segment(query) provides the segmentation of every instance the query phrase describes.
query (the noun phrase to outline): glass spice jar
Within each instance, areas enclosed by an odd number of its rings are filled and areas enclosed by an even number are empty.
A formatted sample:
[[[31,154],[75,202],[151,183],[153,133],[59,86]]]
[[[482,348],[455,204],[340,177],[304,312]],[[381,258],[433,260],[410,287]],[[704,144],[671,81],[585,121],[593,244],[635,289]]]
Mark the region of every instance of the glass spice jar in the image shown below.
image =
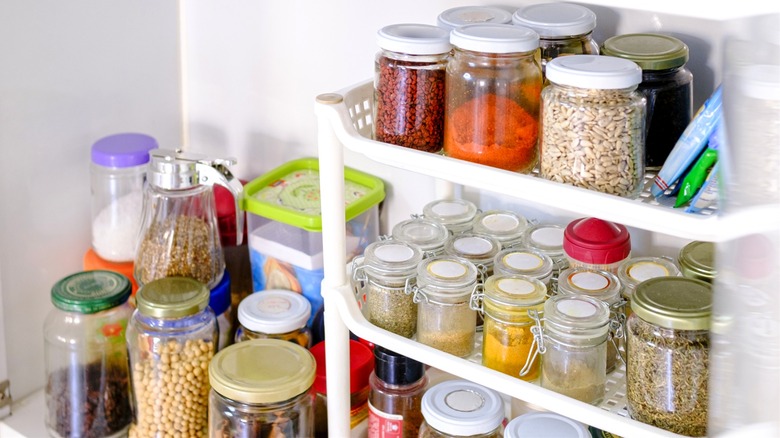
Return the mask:
[[[464,199],[453,199],[451,200],[439,200],[431,201],[423,207],[423,218],[430,219],[439,222],[447,228],[451,234],[460,234],[471,230],[478,211],[476,205],[469,201]]]
[[[448,380],[440,383],[428,389],[423,396],[421,408],[424,420],[420,428],[419,438],[458,438],[462,437],[477,438],[498,438],[502,436],[502,423],[504,419],[504,408],[503,401],[496,391],[466,380]]]
[[[508,24],[472,24],[459,27],[451,31],[450,40],[453,46],[453,54],[447,66],[445,123],[444,130],[444,154],[450,157],[521,173],[529,173],[537,163],[538,151],[537,147],[542,70],[535,55],[539,46],[539,36],[532,30]]]
[[[45,425],[52,437],[112,437],[125,436],[132,419],[130,400],[130,378],[125,341],[125,330],[132,311],[127,301],[131,293],[130,281],[125,277],[115,272],[95,270],[76,273],[59,280],[51,289],[51,300],[54,307],[48,314],[43,327],[45,343],[45,370],[47,378],[45,389]]]
[[[488,235],[498,240],[502,248],[507,248],[519,244],[522,238],[523,233],[528,226],[528,222],[526,218],[514,212],[506,210],[489,210],[478,214],[471,231],[475,233]]]
[[[542,114],[540,176],[553,181],[628,198],[635,198],[642,191],[644,174],[644,159],[645,99],[636,91],[641,79],[641,70],[634,62],[619,58],[593,55],[579,55],[555,58],[547,64],[546,76],[550,83],[542,92]]]
[[[550,224],[536,224],[530,226],[524,233],[522,240],[522,246],[538,251],[548,256],[553,261],[552,274],[548,290],[557,291],[557,281],[559,273],[568,267],[568,260],[565,255],[563,248],[564,234],[564,228],[558,225]]]
[[[521,247],[514,247],[501,250],[494,258],[493,269],[494,275],[522,275],[534,278],[539,280],[547,287],[549,295],[551,294],[550,283],[553,271],[553,261],[549,256],[537,250]]]
[[[470,354],[474,347],[477,315],[470,305],[471,296],[477,285],[477,267],[466,259],[448,255],[424,259],[419,265],[417,272],[417,286],[414,293],[414,300],[418,305],[417,334],[416,338],[418,342],[460,357],[464,357]]]
[[[376,438],[397,436],[414,438],[418,436],[420,426],[423,420],[421,409],[422,398],[428,382],[425,372],[425,364],[376,345],[374,349],[375,365],[374,370],[370,377],[368,438]]]
[[[411,338],[417,330],[418,308],[411,293],[415,280],[417,268],[423,258],[423,253],[416,245],[393,240],[375,241],[367,246],[363,258],[356,258],[353,265],[353,280],[360,285],[366,298],[364,314],[369,322],[376,326],[407,338]]]
[[[626,260],[619,265],[617,273],[621,286],[621,296],[627,302],[623,307],[626,318],[630,316],[630,302],[638,284],[651,278],[670,276],[680,276],[680,271],[673,261],[664,257],[634,257]]]
[[[316,367],[312,353],[296,344],[275,339],[256,339],[232,345],[215,355],[208,368],[208,375],[211,388],[209,395],[209,438],[248,437],[302,437],[313,436],[314,415],[312,386]]]
[[[239,304],[237,314],[239,325],[236,331],[235,338],[236,343],[254,339],[278,339],[295,343],[305,348],[311,347],[311,332],[306,323],[311,315],[311,304],[304,296],[296,292],[272,289],[251,294],[243,299]]]
[[[690,54],[687,45],[673,36],[651,33],[640,33],[614,36],[604,41],[601,54],[630,60],[638,64],[642,71],[642,80],[637,89],[647,99],[645,154],[645,169],[658,171],[690,122],[693,114],[692,74],[685,66]]]
[[[618,266],[631,255],[631,244],[630,235],[626,227],[620,224],[602,220],[597,218],[588,217],[574,220],[565,227],[563,248],[570,267],[583,267],[617,273]]]
[[[448,9],[440,13],[437,17],[437,26],[441,27],[450,31],[454,28],[469,24],[481,23],[510,24],[512,17],[511,13],[498,7],[486,6],[463,6]]]
[[[495,256],[502,248],[500,242],[496,239],[488,235],[480,234],[469,232],[451,236],[446,241],[444,249],[444,254],[465,259],[473,263],[476,267],[479,273],[479,280],[482,281],[489,276],[493,274],[493,265]]]
[[[693,241],[684,246],[679,253],[677,261],[683,277],[696,279],[712,283],[717,274],[715,266],[715,247],[713,242]]]
[[[626,392],[628,412],[632,418],[678,434],[697,437],[706,436],[708,420],[709,342],[709,330],[712,305],[712,292],[710,284],[700,280],[681,277],[657,277],[638,284],[631,303],[632,313],[627,324],[627,344],[628,356],[626,378]]]
[[[416,217],[400,222],[393,227],[391,233],[392,239],[417,245],[423,252],[425,257],[440,255],[443,252],[445,243],[450,234],[446,227],[442,224],[434,220],[421,217]]]
[[[445,71],[451,48],[448,31],[437,26],[422,24],[395,24],[381,28],[377,34],[377,43],[381,49],[375,57],[374,102],[374,138],[378,141],[430,152],[441,151],[443,140],[445,97]]]

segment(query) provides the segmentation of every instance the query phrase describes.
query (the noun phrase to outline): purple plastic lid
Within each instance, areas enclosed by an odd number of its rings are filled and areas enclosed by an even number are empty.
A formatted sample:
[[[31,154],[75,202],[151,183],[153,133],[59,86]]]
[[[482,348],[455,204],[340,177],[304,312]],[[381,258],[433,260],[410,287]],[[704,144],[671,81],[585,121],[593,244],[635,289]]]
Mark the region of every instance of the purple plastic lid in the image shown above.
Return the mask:
[[[157,141],[152,137],[145,134],[135,133],[122,133],[101,138],[92,145],[91,156],[92,162],[101,166],[119,168],[130,167],[144,164],[149,161],[149,151],[158,147]]]

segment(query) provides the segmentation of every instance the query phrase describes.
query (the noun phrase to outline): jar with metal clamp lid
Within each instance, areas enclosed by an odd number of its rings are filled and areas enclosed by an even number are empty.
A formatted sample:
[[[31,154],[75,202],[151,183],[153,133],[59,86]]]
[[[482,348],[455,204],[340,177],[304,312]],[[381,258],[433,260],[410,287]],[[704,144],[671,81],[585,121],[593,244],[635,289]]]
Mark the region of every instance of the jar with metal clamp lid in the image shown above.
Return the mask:
[[[473,225],[474,220],[478,212],[477,206],[468,200],[460,199],[452,199],[450,200],[437,200],[430,202],[423,207],[423,217],[432,220],[439,222],[447,228],[451,234],[458,234],[470,231]]]
[[[523,275],[538,279],[548,288],[548,295],[551,291],[550,287],[553,270],[553,261],[549,256],[540,251],[533,249],[521,247],[510,248],[502,249],[494,258],[493,271],[494,275]]]
[[[621,285],[621,294],[626,303],[623,307],[626,318],[630,317],[630,301],[637,286],[642,282],[652,278],[668,276],[680,276],[680,270],[673,261],[664,257],[634,257],[626,260],[619,265],[617,274]]]
[[[535,224],[527,228],[523,235],[522,242],[523,246],[540,252],[548,256],[553,262],[550,286],[552,291],[557,290],[557,281],[559,273],[568,267],[568,260],[565,254],[563,247],[565,229],[561,226],[552,224]]]
[[[489,210],[478,214],[471,232],[488,235],[498,240],[502,248],[506,248],[520,244],[523,233],[528,226],[528,222],[526,218],[514,212],[506,210]]]
[[[391,234],[393,239],[399,241],[417,245],[424,253],[425,257],[440,255],[443,252],[445,243],[450,234],[446,227],[439,222],[421,217],[415,217],[400,222],[393,227]]]
[[[459,357],[464,357],[470,354],[474,348],[477,314],[470,304],[472,295],[477,285],[478,274],[476,266],[466,259],[448,255],[424,259],[417,269],[417,285],[414,292],[414,301],[418,303],[417,334],[417,341]]]
[[[480,234],[471,232],[451,236],[445,244],[444,253],[456,257],[462,258],[471,261],[477,268],[480,275],[480,281],[482,281],[493,273],[493,265],[495,256],[502,248],[500,242],[496,239],[488,235]]]

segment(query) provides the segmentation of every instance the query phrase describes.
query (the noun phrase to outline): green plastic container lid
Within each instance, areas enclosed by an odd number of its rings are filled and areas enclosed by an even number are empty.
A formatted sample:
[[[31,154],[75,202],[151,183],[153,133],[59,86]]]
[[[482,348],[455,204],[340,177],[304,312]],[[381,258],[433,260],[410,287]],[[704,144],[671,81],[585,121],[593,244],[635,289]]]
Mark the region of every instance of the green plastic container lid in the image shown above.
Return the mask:
[[[131,283],[125,276],[111,271],[99,270],[93,270],[72,274],[60,280],[51,288],[51,300],[54,306],[61,310],[86,314],[91,314],[106,310],[126,302],[131,293]]]
[[[196,280],[186,277],[166,277],[155,280],[144,285],[136,293],[136,306],[141,314],[158,318],[179,318],[200,312],[208,306],[210,297],[210,291],[206,285]]]
[[[244,188],[240,207],[247,212],[309,231],[322,232],[321,204],[319,172],[319,162],[317,158],[304,158],[289,162],[249,182]],[[385,198],[384,183],[378,178],[345,166],[344,170],[345,182],[345,221],[351,220],[378,204]]]
[[[601,50],[601,55],[617,57],[633,61],[643,70],[664,70],[682,66],[688,61],[689,51],[687,45],[677,38],[667,35],[648,33],[638,33],[613,36],[605,41]]]
[[[652,324],[662,327],[679,330],[709,330],[713,301],[711,285],[705,281],[682,277],[670,277],[658,277],[647,280],[638,284],[630,303],[631,310],[640,318]]]

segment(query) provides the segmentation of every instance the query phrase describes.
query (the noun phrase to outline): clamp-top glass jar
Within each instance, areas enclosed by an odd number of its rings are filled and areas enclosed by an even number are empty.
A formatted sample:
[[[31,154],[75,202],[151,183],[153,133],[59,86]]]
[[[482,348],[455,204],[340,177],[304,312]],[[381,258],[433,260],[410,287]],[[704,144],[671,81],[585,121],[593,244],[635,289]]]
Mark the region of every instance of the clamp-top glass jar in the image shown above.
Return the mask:
[[[623,308],[627,319],[630,315],[630,302],[638,284],[652,278],[668,276],[680,276],[680,271],[673,261],[662,257],[635,257],[626,260],[619,265],[617,274],[621,285],[621,292],[622,298],[627,301]]]
[[[393,227],[391,234],[394,240],[401,241],[417,245],[424,252],[424,256],[427,257],[439,255],[443,252],[445,243],[450,234],[446,227],[442,224],[434,220],[421,217],[416,217],[400,222]]]
[[[377,34],[377,42],[381,50],[375,58],[374,101],[374,138],[379,141],[430,152],[441,151],[443,140],[445,97],[445,71],[451,48],[448,31],[437,26],[421,24],[395,24],[381,28]]]
[[[470,231],[473,227],[473,223],[478,212],[477,206],[468,200],[460,199],[453,199],[449,200],[443,199],[430,202],[423,207],[423,217],[432,220],[439,222],[447,228],[451,234],[458,234]]]
[[[235,334],[235,342],[241,342],[253,339],[279,339],[295,343],[305,348],[311,348],[311,332],[306,323],[311,318],[311,304],[302,294],[285,290],[267,290],[251,294],[243,299],[238,306],[237,318],[240,325]]]
[[[477,438],[498,438],[502,436],[502,424],[504,417],[504,406],[503,401],[499,394],[493,390],[472,382],[463,380],[449,380],[433,386],[424,393],[422,400],[421,409],[424,419],[419,432],[419,438],[458,438],[462,437]]]
[[[491,210],[479,213],[472,228],[472,232],[491,236],[500,242],[502,248],[506,248],[516,245],[520,243],[524,232],[528,225],[527,219],[521,215],[511,211],[505,210]]]
[[[540,252],[548,256],[552,261],[552,277],[549,286],[552,291],[557,290],[557,279],[560,272],[568,267],[568,260],[565,255],[563,248],[564,236],[565,229],[559,225],[549,224],[537,224],[529,227],[525,232],[522,241],[522,245],[526,247]]]
[[[476,267],[479,273],[479,280],[483,281],[489,276],[493,274],[493,266],[495,255],[502,249],[499,241],[491,236],[469,232],[458,235],[451,236],[445,243],[444,253],[451,256],[466,259],[473,263]]]
[[[592,55],[557,57],[547,64],[546,76],[550,83],[542,92],[542,116],[540,174],[543,178],[588,189],[630,198],[637,197],[643,188],[645,146],[644,142],[645,100],[636,90],[642,78],[641,70],[634,62],[620,58]]]
[[[533,169],[538,159],[538,133],[540,94],[542,83],[542,70],[535,56],[539,43],[537,34],[532,30],[508,24],[472,24],[459,27],[451,31],[450,40],[453,46],[453,55],[447,66],[444,154],[451,157],[512,171],[527,173]]]

